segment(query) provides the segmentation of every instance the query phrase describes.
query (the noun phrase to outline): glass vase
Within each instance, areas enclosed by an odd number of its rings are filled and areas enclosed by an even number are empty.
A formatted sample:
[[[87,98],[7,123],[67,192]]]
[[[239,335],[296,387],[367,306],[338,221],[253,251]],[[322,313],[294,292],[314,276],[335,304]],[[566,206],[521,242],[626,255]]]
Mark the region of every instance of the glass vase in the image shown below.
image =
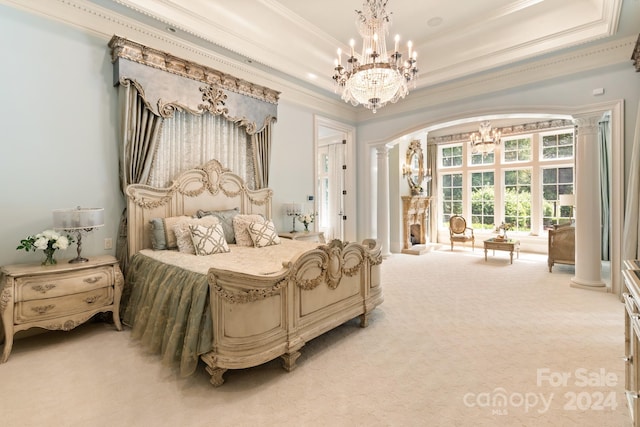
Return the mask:
[[[55,252],[55,250],[46,250],[44,251],[46,258],[45,256],[45,260],[42,262],[42,266],[53,265],[57,264],[57,261],[54,256]]]
[[[303,223],[304,225],[306,233],[307,232],[309,231],[309,223],[305,222]]]

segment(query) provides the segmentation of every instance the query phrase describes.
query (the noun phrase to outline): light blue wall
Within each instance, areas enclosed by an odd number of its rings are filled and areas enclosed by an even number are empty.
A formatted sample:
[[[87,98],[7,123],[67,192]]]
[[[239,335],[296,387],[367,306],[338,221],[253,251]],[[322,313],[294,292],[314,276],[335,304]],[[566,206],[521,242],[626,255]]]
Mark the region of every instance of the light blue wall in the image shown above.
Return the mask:
[[[111,86],[111,64],[106,42],[64,25],[5,6],[0,6],[0,38],[2,42],[3,64],[0,68],[0,114],[2,126],[2,152],[0,156],[1,216],[0,241],[0,264],[41,261],[43,253],[28,253],[15,251],[20,239],[52,227],[52,210],[61,208],[86,207],[103,207],[105,211],[105,226],[83,239],[83,255],[114,253],[103,249],[105,237],[111,237],[115,244],[120,213],[124,205],[118,186],[116,89]],[[77,249],[74,245],[57,257],[74,257]]]
[[[308,211],[313,211],[313,202],[307,202],[307,195],[314,195],[314,131],[313,111],[299,107],[284,100],[280,100],[278,107],[278,120],[274,127],[273,138],[273,148],[271,160],[270,180],[269,185],[274,191],[273,204],[273,215],[274,223],[279,230],[290,231],[292,227],[291,218],[285,216],[283,209],[286,203],[301,203]],[[302,224],[296,223],[296,230],[301,230]]]

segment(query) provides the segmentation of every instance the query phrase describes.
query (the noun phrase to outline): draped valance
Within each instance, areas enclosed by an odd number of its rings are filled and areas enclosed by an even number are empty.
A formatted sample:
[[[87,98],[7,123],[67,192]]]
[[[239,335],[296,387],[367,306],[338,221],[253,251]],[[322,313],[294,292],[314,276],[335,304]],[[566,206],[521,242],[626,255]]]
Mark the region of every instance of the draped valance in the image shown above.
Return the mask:
[[[177,57],[115,35],[109,43],[114,67],[114,86],[126,81],[135,81],[144,91],[144,101],[153,113],[166,118],[171,117],[176,110],[183,110],[195,114],[201,114],[207,111],[213,114],[218,114],[245,127],[248,134],[253,135],[263,129],[277,118],[277,106],[279,92]]]

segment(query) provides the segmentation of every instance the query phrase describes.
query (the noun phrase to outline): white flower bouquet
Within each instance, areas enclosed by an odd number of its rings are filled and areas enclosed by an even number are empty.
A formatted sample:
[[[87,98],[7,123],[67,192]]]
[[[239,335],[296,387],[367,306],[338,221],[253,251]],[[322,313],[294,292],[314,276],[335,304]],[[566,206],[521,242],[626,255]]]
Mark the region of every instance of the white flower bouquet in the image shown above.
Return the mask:
[[[308,231],[308,227],[315,219],[315,215],[316,214],[312,213],[311,214],[307,214],[299,215],[298,217],[298,221],[300,221],[305,226],[305,230]]]
[[[33,235],[21,240],[19,246],[15,249],[28,251],[42,250],[46,253],[46,258],[42,265],[51,264],[56,264],[57,262],[54,257],[55,250],[66,250],[71,242],[72,244],[74,239],[67,235],[62,235],[53,230],[45,230],[43,232]]]

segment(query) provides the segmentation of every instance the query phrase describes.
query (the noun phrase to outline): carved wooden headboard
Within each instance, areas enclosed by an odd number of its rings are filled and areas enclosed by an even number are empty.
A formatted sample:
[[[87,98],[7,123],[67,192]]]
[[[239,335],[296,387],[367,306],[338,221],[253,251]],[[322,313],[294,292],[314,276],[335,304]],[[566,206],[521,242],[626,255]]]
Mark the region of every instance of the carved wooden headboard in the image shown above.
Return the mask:
[[[239,176],[224,168],[217,160],[212,160],[202,166],[183,172],[174,179],[172,185],[166,188],[157,188],[140,184],[129,185],[126,190],[127,201],[128,239],[128,252],[130,257],[144,248],[151,248],[151,232],[149,221],[153,218],[164,218],[182,215],[195,215],[198,210],[223,210],[237,208],[244,214],[261,214],[271,220],[272,200],[272,189],[249,190]]]

